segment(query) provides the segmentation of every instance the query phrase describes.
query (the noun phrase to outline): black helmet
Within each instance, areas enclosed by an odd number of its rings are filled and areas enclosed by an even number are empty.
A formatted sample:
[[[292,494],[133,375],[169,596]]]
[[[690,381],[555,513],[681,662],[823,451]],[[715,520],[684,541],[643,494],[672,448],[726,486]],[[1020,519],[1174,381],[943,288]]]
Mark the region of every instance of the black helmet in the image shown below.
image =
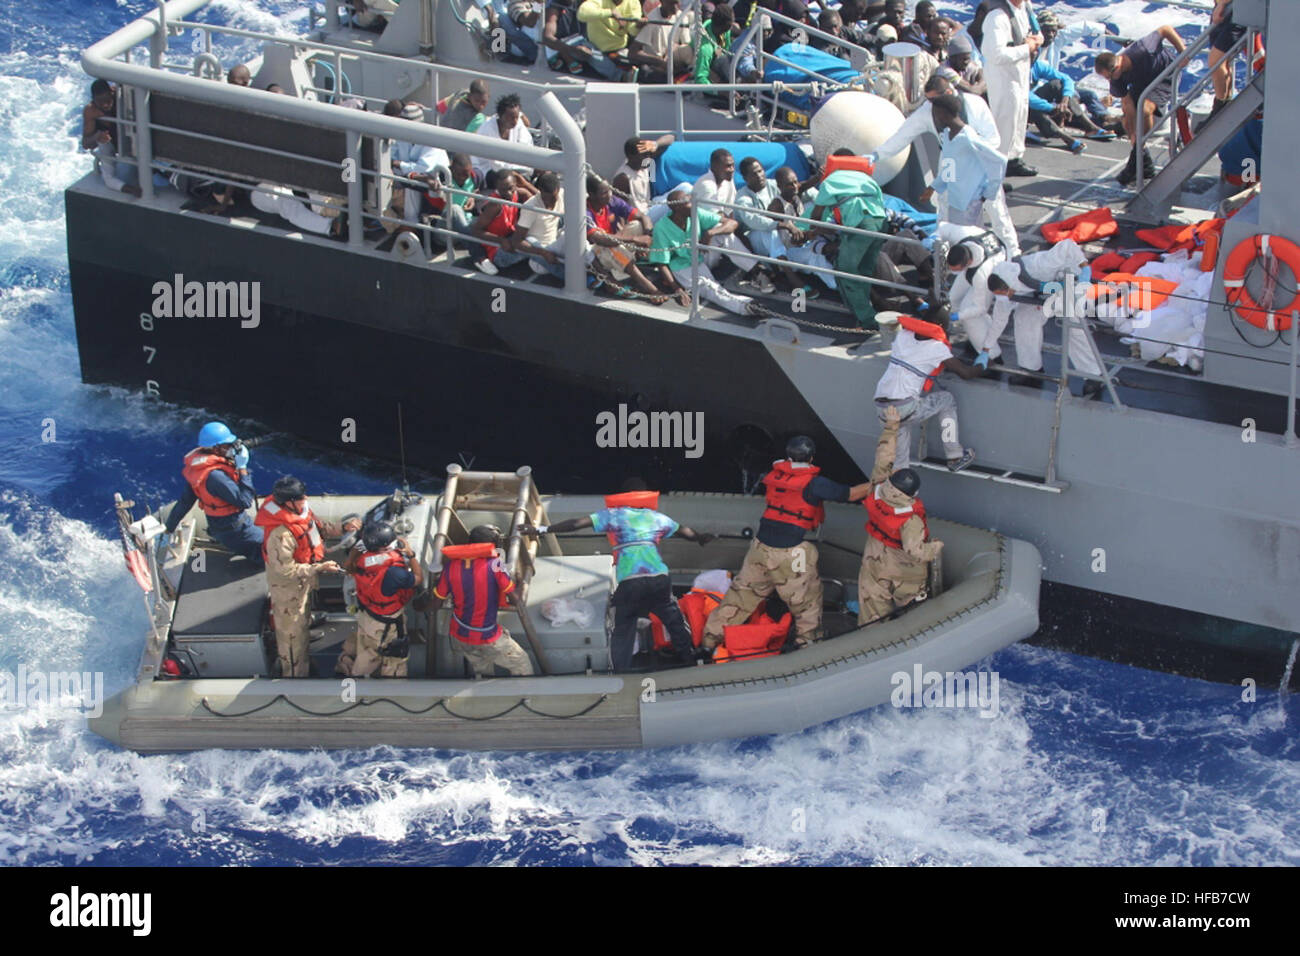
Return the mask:
[[[503,536],[500,528],[491,524],[485,524],[474,527],[469,534],[469,541],[474,544],[489,543],[499,547]]]
[[[921,482],[919,476],[916,471],[910,468],[904,468],[893,473],[888,481],[900,492],[910,497],[916,495],[919,490]]]
[[[397,535],[393,525],[386,521],[377,521],[366,525],[362,531],[362,538],[365,549],[371,552],[383,550],[396,541]]]
[[[788,440],[785,450],[786,456],[791,460],[797,462],[807,462],[812,460],[816,450],[814,440],[807,436],[799,435]]]
[[[291,476],[283,476],[274,483],[272,491],[272,496],[277,503],[284,504],[290,501],[306,498],[306,488],[304,483],[298,478]]]

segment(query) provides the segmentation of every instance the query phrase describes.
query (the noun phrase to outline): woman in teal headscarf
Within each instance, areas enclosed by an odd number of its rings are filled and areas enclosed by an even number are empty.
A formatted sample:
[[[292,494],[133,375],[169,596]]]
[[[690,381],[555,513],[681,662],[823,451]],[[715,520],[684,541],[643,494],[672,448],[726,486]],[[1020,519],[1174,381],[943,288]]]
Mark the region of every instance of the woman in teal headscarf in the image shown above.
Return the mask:
[[[881,233],[887,216],[880,187],[870,176],[856,170],[836,170],[825,177],[816,198],[812,219],[825,219],[824,210],[829,207],[837,224]],[[874,276],[877,257],[886,240],[884,236],[865,236],[851,233],[835,232],[834,236],[838,241],[838,251],[835,263],[837,271],[863,276]],[[837,284],[844,303],[853,313],[860,327],[872,331],[879,330],[875,318],[876,311],[871,299],[871,284],[862,280],[840,279]]]

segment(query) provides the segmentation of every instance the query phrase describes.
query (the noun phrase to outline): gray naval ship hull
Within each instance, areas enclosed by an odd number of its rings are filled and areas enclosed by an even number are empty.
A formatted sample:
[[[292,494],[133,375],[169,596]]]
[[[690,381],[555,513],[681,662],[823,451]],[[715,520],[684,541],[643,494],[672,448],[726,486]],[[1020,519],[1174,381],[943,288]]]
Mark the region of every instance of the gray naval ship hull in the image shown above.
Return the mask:
[[[790,433],[809,432],[819,443],[818,463],[835,479],[854,482],[867,470],[879,431],[871,396],[888,357],[882,345],[855,355],[844,347],[858,337],[820,329],[791,336],[724,315],[690,323],[684,310],[566,294],[537,282],[489,278],[437,263],[418,265],[253,223],[237,223],[124,201],[88,177],[67,192],[69,262],[83,379],[248,417],[343,452],[391,459],[397,446],[397,405],[404,406],[408,462],[432,470],[457,453],[478,467],[499,468],[525,457],[553,486],[606,491],[634,471],[667,488],[747,490]],[[1065,398],[1061,406],[1055,483],[1046,483],[1055,395],[986,380],[954,383],[963,437],[990,470],[958,477],[932,469],[924,472],[926,506],[936,514],[1029,541],[1041,552],[1047,588],[1039,640],[1087,653],[1222,680],[1278,684],[1300,624],[1294,581],[1300,578],[1300,510],[1297,457],[1278,435],[1285,400],[1238,390],[1196,396],[1191,414]],[[238,318],[146,319],[156,284],[175,275],[261,282],[260,323],[243,329]],[[627,408],[704,413],[704,454],[689,459],[682,449],[607,449],[596,446],[597,415]],[[1244,442],[1241,421],[1248,414],[1259,422],[1255,442]]]

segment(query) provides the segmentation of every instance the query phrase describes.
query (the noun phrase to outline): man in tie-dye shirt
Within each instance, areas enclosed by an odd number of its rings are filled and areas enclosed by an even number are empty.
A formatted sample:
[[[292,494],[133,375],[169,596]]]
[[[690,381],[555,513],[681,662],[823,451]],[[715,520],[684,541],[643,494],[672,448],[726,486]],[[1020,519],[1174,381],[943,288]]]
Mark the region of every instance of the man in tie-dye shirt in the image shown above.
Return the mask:
[[[649,506],[617,506],[606,508],[587,516],[565,520],[552,525],[524,529],[524,534],[565,533],[590,527],[611,537],[615,557],[617,586],[611,601],[615,609],[615,619],[611,636],[611,654],[614,671],[625,671],[631,667],[635,643],[637,619],[654,614],[663,622],[681,664],[693,664],[695,655],[690,629],[672,595],[669,570],[658,549],[658,541],[674,534],[704,546],[716,536],[696,532]],[[624,486],[624,494],[637,493],[657,498],[646,491],[645,482],[632,478]]]

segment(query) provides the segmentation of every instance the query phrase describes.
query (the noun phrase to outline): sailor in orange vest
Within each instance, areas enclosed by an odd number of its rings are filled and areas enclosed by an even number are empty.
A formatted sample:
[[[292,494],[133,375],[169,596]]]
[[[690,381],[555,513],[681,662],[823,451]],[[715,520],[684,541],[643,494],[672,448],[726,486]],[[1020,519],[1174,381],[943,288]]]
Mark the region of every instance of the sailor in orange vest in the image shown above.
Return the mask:
[[[365,526],[362,532],[363,550],[349,555],[343,569],[355,579],[358,610],[356,615],[357,627],[355,645],[344,645],[336,670],[358,678],[372,676],[377,669],[380,677],[406,677],[409,650],[404,611],[424,582],[423,569],[406,542],[398,537],[391,523],[380,520]]]
[[[209,536],[234,553],[242,555],[259,567],[262,563],[262,532],[255,527],[247,511],[255,502],[255,493],[248,468],[249,452],[224,423],[211,421],[203,426],[198,435],[198,447],[184,455],[182,472],[184,487],[165,524],[165,532],[171,536],[197,501],[206,518]]]
[[[286,476],[278,480],[257,515],[254,523],[264,531],[263,555],[267,566],[267,580],[276,637],[281,677],[310,677],[309,640],[311,594],[321,573],[342,571],[336,562],[323,560],[325,546],[321,535],[338,536],[340,529],[318,522],[307,502],[305,485],[297,478]]]
[[[814,465],[815,443],[807,436],[795,436],[786,445],[786,458],[773,463],[771,471],[761,480],[766,489],[766,507],[742,567],[720,605],[708,616],[702,645],[710,652],[723,642],[726,627],[745,624],[760,603],[775,591],[793,613],[797,641],[802,645],[820,639],[822,619],[822,584],[818,567],[819,553],[812,543],[804,540],[805,533],[817,529],[824,517],[823,501],[859,501],[871,490],[866,482],[851,487],[820,476],[820,469]]]
[[[497,611],[515,587],[514,581],[502,566],[499,553],[502,541],[502,532],[495,525],[480,525],[471,530],[468,545],[447,545],[442,549],[443,569],[433,593],[436,599],[451,599],[452,605],[449,633],[477,676],[492,676],[497,665],[516,677],[534,674],[532,662],[525,651],[497,621]]]
[[[656,510],[659,492],[648,491],[641,479],[628,479],[621,494],[606,496],[604,509],[587,516],[568,519],[552,525],[524,529],[524,534],[565,533],[590,527],[609,535],[615,556],[617,585],[611,600],[615,615],[611,636],[611,655],[614,672],[625,671],[632,667],[638,619],[654,614],[664,623],[681,664],[693,664],[696,658],[689,627],[672,594],[669,569],[658,550],[658,541],[674,534],[703,546],[714,540],[714,535],[698,533]]]
[[[891,406],[886,411],[883,431],[878,443],[870,481],[871,491],[862,501],[868,515],[866,529],[868,533],[858,583],[859,625],[865,625],[885,617],[915,600],[924,599],[930,561],[938,557],[942,549],[942,542],[930,540],[924,506],[918,495],[920,478],[912,468],[894,470],[895,444],[901,427],[898,411]]]
[[[892,343],[890,361],[876,386],[875,397],[878,417],[884,423],[890,410],[895,408],[901,420],[896,443],[895,469],[905,468],[910,464],[911,425],[939,416],[941,436],[949,470],[955,472],[962,470],[974,461],[974,451],[960,444],[955,400],[951,393],[934,383],[943,371],[951,372],[964,379],[979,378],[980,370],[953,357],[948,338],[948,310],[933,307],[925,313],[925,321],[905,314],[899,317],[899,329]]]

